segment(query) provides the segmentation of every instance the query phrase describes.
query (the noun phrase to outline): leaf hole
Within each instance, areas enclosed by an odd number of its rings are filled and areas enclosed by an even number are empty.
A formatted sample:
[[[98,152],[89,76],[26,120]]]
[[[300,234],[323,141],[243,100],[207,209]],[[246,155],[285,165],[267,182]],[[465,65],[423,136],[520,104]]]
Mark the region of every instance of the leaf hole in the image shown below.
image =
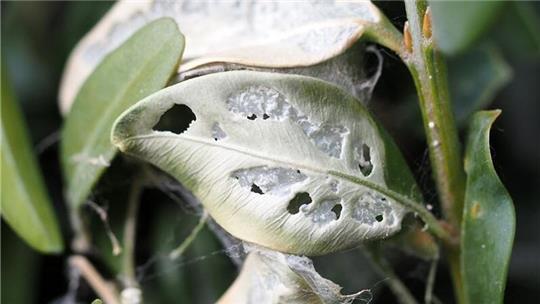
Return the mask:
[[[382,222],[384,218],[382,214],[380,214],[375,217],[375,218],[377,222]]]
[[[181,134],[187,130],[190,126],[196,119],[196,117],[192,110],[186,105],[179,105],[175,104],[175,105],[161,116],[159,121],[154,127],[154,131],[169,131],[176,134]]]
[[[371,151],[369,146],[365,144],[362,144],[361,153],[359,161],[359,168],[362,174],[366,177],[370,175],[373,169],[373,166],[371,160]]]
[[[336,204],[331,210],[336,216],[336,220],[340,218],[342,209],[342,205],[340,204]]]
[[[258,194],[263,195],[264,193],[260,187],[254,183],[251,186],[251,187],[250,191]]]
[[[297,214],[299,211],[301,206],[310,204],[312,201],[312,199],[308,193],[304,192],[300,192],[295,195],[293,199],[289,202],[287,209],[290,214]]]

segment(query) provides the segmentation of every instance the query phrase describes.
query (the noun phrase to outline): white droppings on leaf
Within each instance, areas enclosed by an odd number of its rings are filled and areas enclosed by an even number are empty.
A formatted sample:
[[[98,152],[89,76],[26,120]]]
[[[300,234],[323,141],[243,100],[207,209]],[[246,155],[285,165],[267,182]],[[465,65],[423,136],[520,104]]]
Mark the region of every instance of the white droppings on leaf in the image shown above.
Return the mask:
[[[334,179],[331,179],[329,183],[330,189],[332,192],[337,193],[339,190],[339,181]]]
[[[213,124],[212,129],[212,138],[216,141],[223,139],[227,137],[227,135],[220,126],[217,122]]]
[[[277,167],[271,168],[264,166],[256,167],[234,171],[231,175],[232,177],[237,179],[240,186],[251,190],[255,187],[261,190],[262,194],[283,195],[290,193],[292,185],[305,181],[308,177],[298,170],[287,168]]]
[[[337,215],[332,209],[341,202],[339,198],[329,198],[327,199],[323,199],[320,203],[316,204],[302,205],[299,210],[306,216],[310,218],[314,223],[321,224],[327,224],[332,221],[337,220]]]
[[[282,120],[288,117],[291,111],[291,105],[287,102],[285,97],[279,92],[274,89],[262,86],[254,86],[233,94],[227,99],[227,106],[229,110],[234,113],[240,114],[246,118],[255,116],[252,120],[259,118],[260,119]]]
[[[340,158],[345,135],[349,133],[348,129],[344,126],[313,122],[305,115],[289,103],[286,97],[275,89],[263,86],[254,86],[231,95],[226,99],[227,106],[230,111],[250,120],[255,120],[259,119],[266,120],[268,119],[281,121],[287,118],[299,125],[304,133],[318,149],[330,156],[336,158]]]
[[[308,136],[318,149],[330,156],[336,158],[341,158],[341,154],[342,150],[343,142],[345,135],[348,134],[348,129],[342,126],[328,124],[324,123],[319,125],[315,125],[309,122],[305,117],[300,117],[302,118],[298,121],[301,126],[305,134]]]
[[[376,223],[379,222],[385,221],[388,225],[392,225],[394,221],[394,216],[392,212],[392,207],[387,199],[377,194],[374,194],[369,192],[365,192],[359,197],[357,201],[353,202],[353,210],[352,217],[359,221],[360,223],[365,224],[372,226]]]

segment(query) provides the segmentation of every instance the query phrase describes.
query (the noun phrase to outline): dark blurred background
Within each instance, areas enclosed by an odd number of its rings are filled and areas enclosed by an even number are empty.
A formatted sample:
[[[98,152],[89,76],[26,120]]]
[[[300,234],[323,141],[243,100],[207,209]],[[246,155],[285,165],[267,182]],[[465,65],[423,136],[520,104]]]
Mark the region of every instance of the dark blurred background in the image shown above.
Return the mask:
[[[463,136],[466,129],[466,117],[474,111],[483,108],[504,110],[492,132],[492,154],[497,172],[514,199],[517,217],[517,230],[506,292],[506,303],[537,303],[540,296],[540,235],[537,224],[540,219],[540,4],[531,2],[514,2],[505,4],[487,31],[466,51],[449,59],[449,74],[456,113]],[[1,26],[2,62],[6,67],[23,110],[49,191],[60,219],[67,245],[70,236],[64,204],[57,138],[62,122],[57,103],[57,93],[62,70],[69,53],[78,41],[99,19],[112,6],[112,2],[1,2]],[[228,254],[210,231],[205,229],[181,260],[170,263],[164,256],[184,239],[198,220],[197,211],[185,206],[173,193],[150,189],[145,192],[138,226],[137,259],[142,288],[148,303],[213,303],[234,280],[237,271]],[[395,138],[417,176],[429,202],[436,202],[419,112],[412,81],[404,65],[389,51],[382,49],[384,59],[383,72],[368,105]],[[1,253],[1,302],[6,303],[57,303],[74,295],[70,290],[66,258],[69,252],[61,256],[43,256],[32,251],[15,236],[10,228],[2,222]],[[376,303],[395,303],[393,296],[359,250],[350,251],[315,259],[316,266],[324,276],[343,286],[346,293],[369,287],[373,291]],[[117,159],[94,193],[94,200],[108,208],[113,231],[120,234],[125,204],[129,161]],[[95,235],[96,252],[89,257],[108,278],[113,278],[119,260],[113,256],[103,226],[92,212],[88,211]],[[400,253],[394,260],[397,273],[421,300],[429,264]],[[446,304],[453,301],[450,281],[444,266],[440,265],[434,293]],[[403,3],[399,2],[378,2],[379,6],[400,29],[406,20]],[[77,294],[77,299],[85,304],[96,297],[83,282]],[[375,57],[369,55],[364,65],[367,73],[373,72]]]

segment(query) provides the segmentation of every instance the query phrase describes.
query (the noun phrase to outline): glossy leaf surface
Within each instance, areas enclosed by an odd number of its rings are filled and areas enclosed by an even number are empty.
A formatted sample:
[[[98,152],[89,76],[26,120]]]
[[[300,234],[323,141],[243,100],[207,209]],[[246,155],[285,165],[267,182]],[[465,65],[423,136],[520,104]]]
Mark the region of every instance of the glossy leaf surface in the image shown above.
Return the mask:
[[[252,66],[274,68],[310,66],[339,55],[361,38],[365,36],[394,50],[401,49],[401,35],[373,4],[368,0],[345,1],[211,1],[119,1],[79,44],[72,54],[65,70],[60,91],[61,111],[67,112],[79,87],[103,57],[120,44],[139,27],[159,17],[168,16],[176,20],[186,37],[188,44],[180,70],[185,71],[212,63],[237,63]]]
[[[63,249],[63,243],[55,214],[54,214],[29,137],[23,117],[14,98],[11,88],[8,83],[7,75],[2,72],[1,99],[1,216],[13,229],[17,234],[36,250],[47,253],[60,253]]]
[[[196,78],[167,88],[143,100],[127,111],[118,119],[113,130],[112,141],[124,152],[150,162],[172,175],[196,195],[213,218],[226,230],[238,238],[284,252],[312,255],[322,254],[356,246],[364,240],[384,238],[400,229],[402,217],[406,211],[402,204],[415,204],[419,199],[418,190],[410,172],[393,142],[357,100],[334,86],[314,78],[270,73],[237,71],[213,74]],[[179,121],[182,116],[191,116],[192,122],[185,120],[182,128],[153,130],[160,119],[175,111]]]
[[[164,87],[171,75],[176,69],[182,53],[184,44],[183,37],[174,21],[168,18],[164,18],[149,24],[136,33],[121,46],[105,58],[88,79],[83,86],[78,94],[72,110],[68,116],[62,131],[62,160],[65,179],[67,183],[67,198],[72,206],[78,206],[83,203],[94,185],[116,154],[116,148],[110,143],[109,136],[113,121],[128,107],[146,96]]]
[[[466,303],[503,303],[503,300],[507,271],[511,254],[515,229],[515,215],[512,200],[496,173],[491,159],[489,141],[489,134],[491,126],[496,118],[500,114],[500,110],[479,112],[474,115],[470,126],[466,150],[465,169],[467,176],[467,181],[461,240],[462,253],[461,262]]]

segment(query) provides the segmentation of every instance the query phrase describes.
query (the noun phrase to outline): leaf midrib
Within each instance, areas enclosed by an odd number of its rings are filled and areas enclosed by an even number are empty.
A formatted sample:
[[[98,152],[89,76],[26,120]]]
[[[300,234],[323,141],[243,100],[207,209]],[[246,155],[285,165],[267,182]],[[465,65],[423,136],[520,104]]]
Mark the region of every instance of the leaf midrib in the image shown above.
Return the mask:
[[[322,174],[328,174],[340,179],[343,179],[354,184],[358,184],[379,192],[393,199],[398,203],[410,208],[415,211],[416,211],[421,204],[410,199],[388,188],[385,188],[377,184],[340,171],[319,169],[308,165],[293,163],[289,161],[262,155],[241,147],[228,145],[183,134],[181,135],[177,135],[163,134],[163,132],[158,133],[132,136],[122,140],[125,142],[153,138],[163,138],[177,140],[185,140],[205,145],[221,148],[230,151],[232,151],[253,157],[282,164],[286,166],[295,167]]]

